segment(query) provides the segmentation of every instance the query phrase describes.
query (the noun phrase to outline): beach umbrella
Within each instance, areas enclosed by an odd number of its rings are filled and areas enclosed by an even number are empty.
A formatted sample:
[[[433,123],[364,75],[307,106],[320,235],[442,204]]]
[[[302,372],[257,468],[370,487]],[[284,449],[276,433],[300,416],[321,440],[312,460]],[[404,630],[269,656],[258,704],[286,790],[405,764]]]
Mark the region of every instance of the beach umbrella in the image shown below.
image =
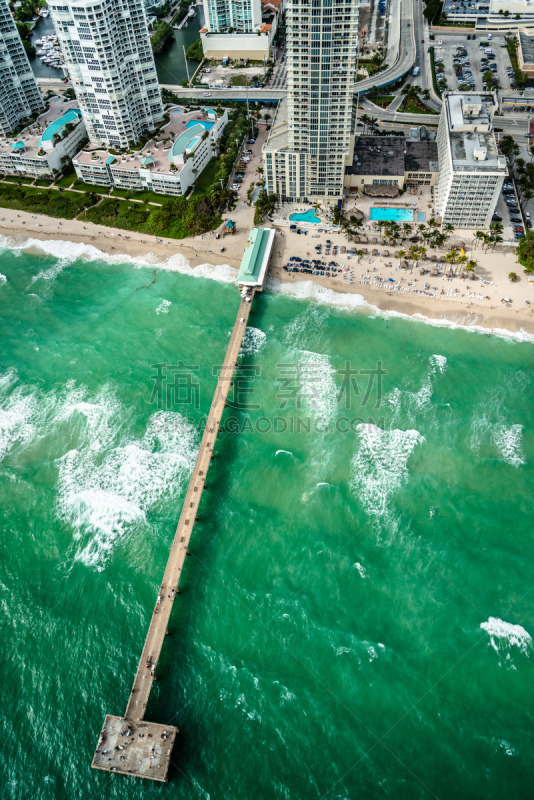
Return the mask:
[[[375,248],[374,248],[371,253],[372,256],[378,256],[378,250]]]
[[[405,270],[409,269],[409,265],[408,265],[407,261],[404,260],[400,262],[400,264],[401,268]]]
[[[342,253],[346,253],[346,246],[342,245],[340,248],[340,252]]]
[[[437,276],[439,275],[439,271],[435,266],[433,269],[432,267],[431,274],[433,276]]]
[[[388,250],[387,249],[383,251],[383,256],[388,257],[390,256],[388,255],[390,255]]]

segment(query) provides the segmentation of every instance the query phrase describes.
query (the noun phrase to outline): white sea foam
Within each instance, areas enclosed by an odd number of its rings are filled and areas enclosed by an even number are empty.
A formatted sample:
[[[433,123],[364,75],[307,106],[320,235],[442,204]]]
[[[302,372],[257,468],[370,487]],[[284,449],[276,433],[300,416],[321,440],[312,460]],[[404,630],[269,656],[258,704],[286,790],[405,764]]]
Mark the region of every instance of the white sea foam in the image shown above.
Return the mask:
[[[511,757],[517,755],[517,751],[504,739],[493,739],[492,742],[496,750],[502,750],[505,754],[507,756]]]
[[[254,327],[247,327],[243,339],[241,350],[240,352],[245,355],[257,354],[262,350],[265,345],[267,336],[266,333],[259,329]]]
[[[293,457],[293,453],[290,451],[281,449],[276,451],[275,456],[277,456],[280,454],[287,454]]]
[[[4,274],[0,273],[0,285],[5,285],[7,282],[7,278]]]
[[[532,639],[530,635],[522,626],[506,622],[498,618],[490,617],[487,622],[480,623],[480,628],[486,631],[490,638],[490,644],[500,658],[504,658],[506,665],[515,670],[512,660],[511,648],[516,646],[523,655],[528,657],[532,647]]]
[[[171,306],[172,305],[171,301],[164,299],[163,299],[159,306],[158,306],[156,310],[156,314],[168,314]]]
[[[62,267],[76,260],[97,261],[104,261],[114,264],[130,264],[137,267],[156,266],[160,269],[178,272],[196,277],[201,277],[232,284],[237,276],[237,270],[225,264],[214,265],[207,263],[199,265],[195,268],[191,267],[188,260],[183,255],[176,253],[163,260],[160,255],[148,253],[144,256],[133,257],[122,253],[108,254],[89,244],[72,242],[63,240],[44,240],[29,238],[18,244],[14,244],[10,237],[0,236],[0,247],[9,249],[16,254],[21,251],[30,250],[36,250],[55,257],[64,262]]]
[[[93,403],[73,397],[65,404],[60,416],[71,417],[77,413],[83,415],[87,422],[85,443],[77,449],[71,450],[58,461],[59,472],[57,513],[59,517],[71,525],[74,531],[75,547],[75,559],[102,570],[106,559],[117,542],[133,526],[146,523],[146,515],[164,495],[178,492],[191,471],[195,456],[195,430],[176,413],[159,412],[152,416],[141,440],[128,440],[120,426],[124,411],[118,402],[101,394]]]
[[[513,466],[518,467],[525,463],[522,451],[522,436],[523,426],[520,424],[514,424],[510,426],[502,425],[496,425],[493,430],[493,438],[495,443],[499,450],[502,457],[505,462]]]
[[[358,562],[357,561],[354,565],[354,566],[357,570],[361,578],[363,579],[367,578],[367,573],[364,567]]]
[[[34,418],[39,407],[37,395],[16,385],[18,378],[16,370],[10,369],[0,375],[0,463],[15,446],[23,446],[29,443],[35,436],[35,429]]]
[[[434,390],[434,385],[437,377],[443,375],[446,369],[447,363],[447,358],[441,355],[433,354],[429,359],[426,375],[424,377],[420,388],[417,392],[413,392],[396,387],[385,398],[386,402],[392,407],[398,411],[402,409],[414,414],[430,406]]]
[[[336,371],[331,365],[328,355],[300,350],[297,356],[297,378],[299,385],[299,395],[302,399],[305,407],[312,413],[325,420],[331,420],[335,415],[337,408],[337,389],[334,376]]]
[[[374,515],[382,515],[386,512],[389,500],[394,493],[408,480],[409,474],[407,467],[408,460],[415,447],[424,441],[424,437],[416,430],[383,430],[372,424],[360,424],[357,429],[360,439],[360,447],[352,462],[352,476],[350,484],[354,494],[358,497],[367,513]]]
[[[497,328],[490,329],[475,324],[467,325],[458,323],[448,319],[438,319],[420,314],[409,315],[401,312],[389,310],[382,310],[366,301],[363,296],[357,294],[336,292],[331,289],[322,287],[312,281],[300,281],[290,284],[281,282],[277,279],[268,279],[266,283],[266,289],[271,292],[295,297],[299,299],[311,300],[323,304],[346,310],[371,311],[378,316],[385,318],[400,318],[429,324],[435,327],[445,327],[453,329],[462,329],[471,332],[496,335],[502,338],[534,343],[534,334],[530,334],[523,330],[515,332]],[[451,311],[455,312],[455,308],[451,305]]]

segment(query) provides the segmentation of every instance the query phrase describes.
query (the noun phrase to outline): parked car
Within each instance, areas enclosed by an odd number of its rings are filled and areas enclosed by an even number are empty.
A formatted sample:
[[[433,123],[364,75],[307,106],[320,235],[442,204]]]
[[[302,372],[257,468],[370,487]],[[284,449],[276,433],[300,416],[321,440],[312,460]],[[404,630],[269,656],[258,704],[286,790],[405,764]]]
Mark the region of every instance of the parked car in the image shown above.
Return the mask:
[[[211,93],[204,93],[204,95],[203,96],[207,98],[211,97],[212,96]]]
[[[525,225],[526,223],[527,228],[530,229],[532,228],[532,224],[530,220],[528,219],[527,218]]]
[[[495,221],[501,222],[503,218],[496,214],[495,213],[492,217],[492,220]]]
[[[255,139],[253,138],[251,138],[247,140],[248,145],[249,144],[253,144],[255,143]]]
[[[510,221],[515,224],[516,223],[520,223],[522,222],[521,218],[517,217],[512,217],[511,216]]]

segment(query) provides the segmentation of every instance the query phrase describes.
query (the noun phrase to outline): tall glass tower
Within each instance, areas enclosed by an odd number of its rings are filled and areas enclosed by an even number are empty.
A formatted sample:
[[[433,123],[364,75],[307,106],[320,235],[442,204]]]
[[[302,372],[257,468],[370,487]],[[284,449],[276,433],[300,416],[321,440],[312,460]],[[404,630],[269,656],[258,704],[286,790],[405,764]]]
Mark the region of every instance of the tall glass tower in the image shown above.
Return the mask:
[[[44,104],[12,15],[7,0],[0,0],[0,135],[7,136],[24,120],[44,109]]]
[[[52,0],[49,5],[61,47],[86,126],[90,140],[96,144],[101,143],[119,148],[124,148],[137,141],[146,130],[151,130],[163,120],[164,113],[148,30],[143,0]]]
[[[288,99],[280,103],[279,110],[264,152],[268,192],[275,192],[284,199],[339,198],[343,196],[345,166],[351,162],[356,108],[354,98],[358,28],[358,0],[289,0],[287,15],[288,42],[287,47],[288,79]]]

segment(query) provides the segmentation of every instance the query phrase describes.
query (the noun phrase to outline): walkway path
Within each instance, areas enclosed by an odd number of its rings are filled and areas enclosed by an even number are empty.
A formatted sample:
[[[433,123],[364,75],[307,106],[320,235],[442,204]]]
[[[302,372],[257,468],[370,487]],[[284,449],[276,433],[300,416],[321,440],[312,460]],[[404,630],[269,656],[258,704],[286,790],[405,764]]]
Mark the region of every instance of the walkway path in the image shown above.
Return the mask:
[[[250,312],[254,291],[252,290],[247,298],[242,299],[239,308],[224,362],[215,392],[174,539],[145,642],[125,715],[126,720],[138,721],[143,719],[164,638],[168,628],[169,619],[175,597],[179,593],[178,586],[206,479],[222,417]]]

